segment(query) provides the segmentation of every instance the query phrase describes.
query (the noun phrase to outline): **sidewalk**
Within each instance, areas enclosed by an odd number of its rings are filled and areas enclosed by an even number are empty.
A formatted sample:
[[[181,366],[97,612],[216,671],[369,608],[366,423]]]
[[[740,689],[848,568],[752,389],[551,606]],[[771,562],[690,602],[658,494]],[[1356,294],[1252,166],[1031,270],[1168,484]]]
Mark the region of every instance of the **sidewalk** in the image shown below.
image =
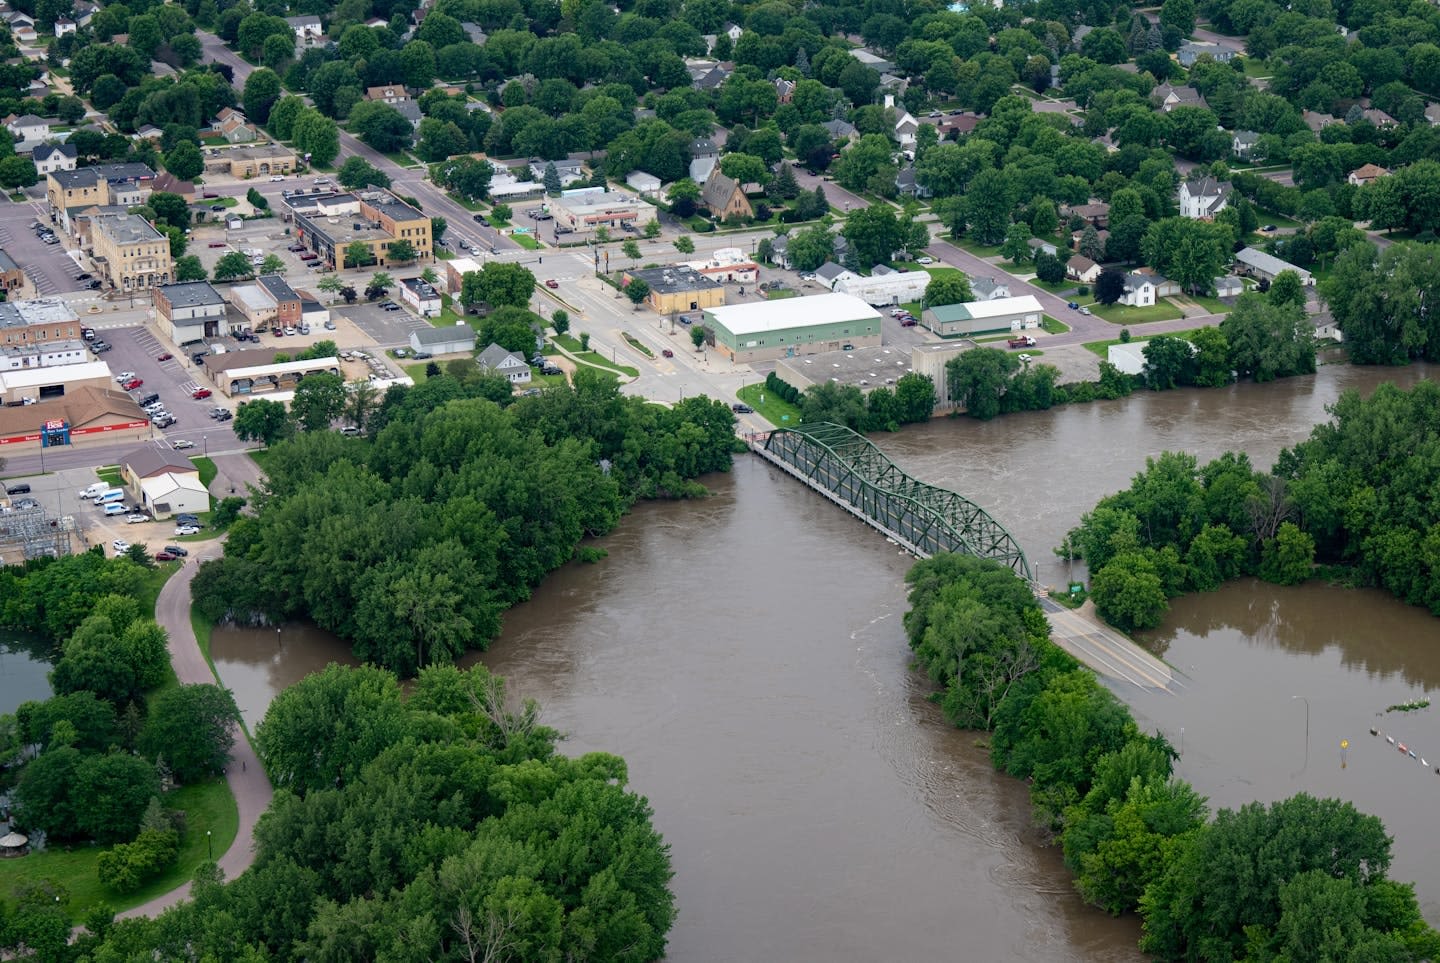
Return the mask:
[[[227,774],[227,782],[237,804],[239,823],[235,841],[217,861],[225,879],[234,879],[254,862],[253,835],[258,818],[269,806],[273,793],[266,774],[245,734],[237,728],[236,740]],[[156,619],[168,634],[169,650],[175,672],[181,684],[212,683],[217,681],[200,649],[190,621],[191,583],[198,569],[198,563],[188,561],[162,588],[156,607]],[[187,884],[117,915],[122,918],[154,916],[188,897],[192,884]],[[219,540],[192,545],[192,559],[199,558],[205,548],[219,549]]]

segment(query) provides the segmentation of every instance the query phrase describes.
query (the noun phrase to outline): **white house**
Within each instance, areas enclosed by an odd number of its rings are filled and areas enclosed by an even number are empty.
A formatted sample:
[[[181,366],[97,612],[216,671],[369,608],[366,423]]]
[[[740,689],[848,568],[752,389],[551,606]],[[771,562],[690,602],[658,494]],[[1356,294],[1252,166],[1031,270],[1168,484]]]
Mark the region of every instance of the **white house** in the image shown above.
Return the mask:
[[[1071,257],[1066,264],[1066,276],[1083,284],[1093,284],[1101,272],[1101,267],[1090,258],[1078,254]]]
[[[42,144],[34,148],[31,155],[38,174],[44,175],[57,170],[75,170],[77,165],[78,151],[75,146],[68,144]]]
[[[402,301],[409,305],[420,315],[427,318],[436,317],[441,313],[442,305],[440,293],[430,284],[418,278],[406,278],[401,280],[400,293]]]
[[[1001,280],[989,275],[989,277],[975,277],[970,280],[970,287],[975,300],[994,300],[1012,297],[1007,281]]]
[[[1156,286],[1152,277],[1142,274],[1132,272],[1125,277],[1125,289],[1119,301],[1126,306],[1137,307],[1153,306],[1157,300]]]
[[[1287,270],[1292,271],[1299,275],[1303,286],[1312,286],[1316,283],[1313,274],[1309,271],[1294,265],[1278,257],[1251,247],[1246,247],[1235,255],[1236,273],[1260,279],[1273,281],[1280,273]]]
[[[53,26],[55,38],[61,37],[67,34],[75,33],[77,29],[77,25],[75,21],[67,17],[63,17],[56,19]]]
[[[50,136],[52,121],[29,114],[9,117],[5,124],[7,130],[14,136],[17,141],[42,141]]]
[[[518,355],[505,349],[498,344],[492,343],[476,359],[478,365],[482,370],[492,373],[504,375],[513,384],[525,384],[531,381],[532,374],[530,366]]]
[[[295,33],[297,44],[313,44],[323,38],[324,30],[320,17],[313,15],[284,17]]]
[[[1180,216],[1193,219],[1206,219],[1211,218],[1226,206],[1231,189],[1230,183],[1219,181],[1208,175],[1197,180],[1183,182],[1179,189]]]

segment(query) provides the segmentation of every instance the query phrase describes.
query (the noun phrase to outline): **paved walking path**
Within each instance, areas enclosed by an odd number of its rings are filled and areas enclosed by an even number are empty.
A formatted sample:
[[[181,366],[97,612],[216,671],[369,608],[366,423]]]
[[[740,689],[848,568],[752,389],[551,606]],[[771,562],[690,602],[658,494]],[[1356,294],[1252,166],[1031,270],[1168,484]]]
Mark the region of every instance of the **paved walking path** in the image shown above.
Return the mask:
[[[168,634],[168,645],[173,667],[180,682],[186,684],[218,682],[200,649],[190,621],[191,583],[198,569],[198,560],[209,548],[218,551],[221,542],[217,540],[188,545],[192,553],[180,570],[163,587],[156,604],[156,619]],[[217,862],[225,878],[234,879],[254,862],[253,835],[258,818],[269,806],[273,792],[265,772],[247,738],[237,727],[232,763],[227,770],[227,782],[237,804],[239,823],[235,840]],[[117,915],[121,917],[154,916],[188,897],[192,885],[188,881],[183,886]]]

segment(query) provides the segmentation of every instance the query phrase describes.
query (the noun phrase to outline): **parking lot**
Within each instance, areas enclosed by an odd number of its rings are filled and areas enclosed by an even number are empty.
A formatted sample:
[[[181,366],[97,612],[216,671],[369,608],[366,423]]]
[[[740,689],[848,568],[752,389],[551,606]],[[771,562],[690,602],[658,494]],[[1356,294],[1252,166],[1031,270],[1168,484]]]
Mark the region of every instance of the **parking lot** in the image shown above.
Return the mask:
[[[113,374],[131,371],[145,383],[139,388],[128,393],[135,399],[157,392],[161,400],[176,419],[176,423],[163,431],[153,430],[153,437],[173,441],[183,438],[193,441],[202,454],[213,445],[225,450],[240,444],[233,431],[233,422],[218,422],[208,417],[212,408],[226,403],[220,397],[195,401],[190,395],[199,387],[213,387],[187,356],[163,344],[149,328],[140,326],[107,330],[100,333],[113,349],[100,357],[108,363]],[[163,362],[157,359],[166,352],[175,356]]]
[[[6,202],[0,202],[0,245],[24,271],[34,285],[38,296],[85,290],[87,285],[74,279],[82,271],[67,253],[62,231],[50,222],[48,216],[40,216],[37,209],[44,204]],[[47,244],[42,242],[30,226],[37,220],[54,230],[61,238],[61,243]]]
[[[397,311],[387,311],[374,304],[356,304],[358,305],[333,307],[331,312],[350,321],[376,344],[382,346],[409,345],[409,332],[430,327],[427,321],[416,316],[403,307]]]

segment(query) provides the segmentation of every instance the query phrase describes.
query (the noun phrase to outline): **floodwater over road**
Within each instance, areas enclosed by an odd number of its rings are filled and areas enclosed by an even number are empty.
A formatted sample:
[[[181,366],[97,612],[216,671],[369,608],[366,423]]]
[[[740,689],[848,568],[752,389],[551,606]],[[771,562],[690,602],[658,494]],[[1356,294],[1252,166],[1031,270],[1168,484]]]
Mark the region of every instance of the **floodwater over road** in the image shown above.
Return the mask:
[[[927,685],[908,670],[903,631],[905,557],[866,527],[756,459],[740,458],[732,475],[708,480],[715,497],[693,504],[642,504],[604,544],[608,559],[559,571],[507,617],[504,632],[482,661],[511,680],[512,693],[540,700],[548,723],[567,733],[566,752],[612,751],[628,759],[632,787],[648,796],[672,851],[679,916],[670,941],[672,960],[1135,960],[1138,926],[1080,905],[1055,850],[1038,846],[1022,784],[995,775],[974,734],[954,731],[925,699]],[[1344,796],[1385,819],[1397,842],[1396,877],[1415,880],[1430,917],[1440,894],[1440,863],[1409,839],[1421,831],[1440,778],[1367,734],[1377,724],[1440,752],[1432,713],[1373,715],[1436,684],[1439,623],[1378,593],[1242,583],[1180,601],[1153,639],[1190,679],[1182,696],[1152,698],[1122,690],[1141,716],[1185,744],[1182,772],[1219,805],[1280,798],[1301,790]],[[1305,437],[1343,387],[1369,388],[1382,378],[1412,382],[1422,371],[1327,368],[1314,378],[1207,392],[1172,392],[978,423],[950,419],[875,440],[916,476],[967,494],[1013,530],[1047,582],[1062,584],[1067,574],[1049,550],[1098,498],[1127,485],[1149,454],[1183,448],[1204,460],[1236,447],[1267,469],[1280,449]],[[330,661],[349,661],[344,645],[312,629],[286,626],[279,648],[273,630],[216,630],[211,644],[217,666],[253,723],[278,689]],[[1352,742],[1342,771],[1337,740]]]

